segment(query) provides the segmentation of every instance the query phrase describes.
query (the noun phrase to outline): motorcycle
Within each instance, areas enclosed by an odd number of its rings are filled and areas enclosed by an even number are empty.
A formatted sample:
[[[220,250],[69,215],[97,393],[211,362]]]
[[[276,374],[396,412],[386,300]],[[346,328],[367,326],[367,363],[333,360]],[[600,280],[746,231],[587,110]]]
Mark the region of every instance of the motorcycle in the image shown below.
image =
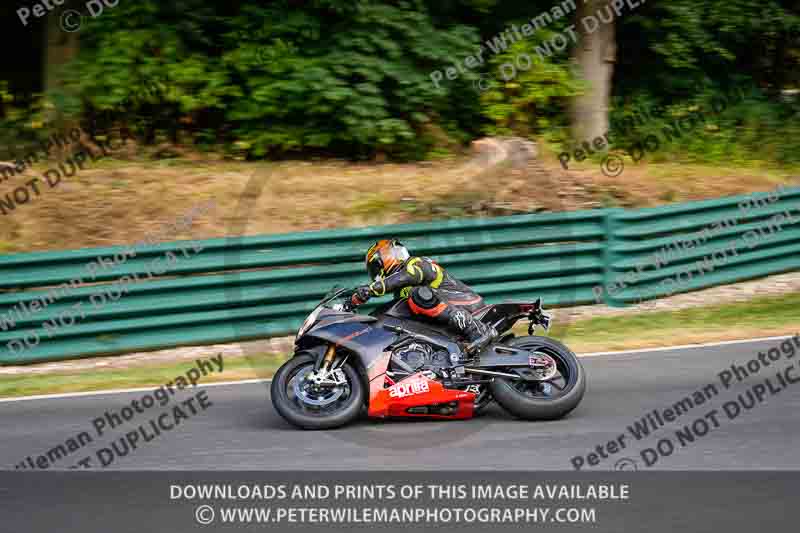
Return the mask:
[[[533,335],[536,325],[549,329],[551,317],[543,311],[540,299],[534,302],[514,302],[486,305],[474,313],[475,318],[493,326],[500,333],[496,340],[476,354],[467,357],[456,339],[442,326],[415,319],[405,299],[388,302],[367,315],[356,313],[350,301],[353,289],[333,289],[310,313],[296,334],[294,356],[280,367],[271,383],[271,396],[274,407],[283,418],[293,425],[305,429],[329,429],[343,426],[356,420],[364,411],[371,418],[404,417],[408,418],[467,419],[479,414],[494,400],[512,415],[525,420],[552,420],[561,418],[576,408],[584,395],[586,384],[585,372],[575,354],[563,344],[551,338]],[[529,320],[528,335],[517,337],[510,330],[521,319]]]

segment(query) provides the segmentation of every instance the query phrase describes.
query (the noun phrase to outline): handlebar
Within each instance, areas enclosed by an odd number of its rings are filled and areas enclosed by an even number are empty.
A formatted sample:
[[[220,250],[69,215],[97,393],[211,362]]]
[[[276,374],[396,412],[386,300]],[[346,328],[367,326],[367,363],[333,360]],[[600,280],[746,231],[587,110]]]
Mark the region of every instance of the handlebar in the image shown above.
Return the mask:
[[[349,311],[353,311],[350,299],[353,293],[354,294],[356,289],[349,289],[343,288],[338,290],[334,290],[326,295],[317,305],[325,305],[335,299],[340,298],[344,298],[345,302],[343,305],[343,308]]]

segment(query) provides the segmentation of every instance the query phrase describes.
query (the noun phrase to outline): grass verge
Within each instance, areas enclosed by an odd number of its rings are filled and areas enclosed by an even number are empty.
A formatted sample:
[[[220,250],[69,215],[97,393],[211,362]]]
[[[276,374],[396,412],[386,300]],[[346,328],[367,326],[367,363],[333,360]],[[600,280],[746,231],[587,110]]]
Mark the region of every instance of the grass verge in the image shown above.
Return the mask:
[[[32,395],[95,391],[147,387],[155,388],[174,380],[178,376],[183,375],[196,364],[193,359],[160,363],[150,363],[120,368],[96,369],[92,370],[56,371],[45,374],[0,375],[0,398],[6,398]],[[200,384],[228,381],[263,378],[272,375],[285,359],[285,355],[271,354],[261,357],[224,357],[223,372],[211,374],[201,379]],[[217,355],[209,353],[201,358],[206,359]]]
[[[759,337],[797,334],[800,329],[800,292],[777,297],[764,297],[741,302],[699,307],[675,311],[661,311],[581,320],[553,330],[552,336],[561,340],[578,353],[644,348]],[[178,362],[145,364],[124,368],[66,371],[58,371],[47,374],[3,375],[0,379],[0,398],[32,395],[142,387],[158,387],[185,373],[195,364],[191,359]],[[286,354],[268,354],[260,357],[227,357],[224,361],[224,372],[210,375],[203,383],[270,377],[285,359]]]
[[[704,306],[672,311],[656,311],[580,320],[553,331],[553,336],[560,339],[578,353],[648,348],[783,335],[793,335],[800,331],[800,292],[776,297],[760,297],[741,302]]]

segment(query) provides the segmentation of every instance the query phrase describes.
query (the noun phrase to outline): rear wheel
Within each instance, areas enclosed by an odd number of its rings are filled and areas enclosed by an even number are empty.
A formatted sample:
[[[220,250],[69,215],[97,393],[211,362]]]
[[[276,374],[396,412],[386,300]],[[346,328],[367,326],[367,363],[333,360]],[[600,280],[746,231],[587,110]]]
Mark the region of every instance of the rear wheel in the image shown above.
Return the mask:
[[[519,375],[519,379],[496,377],[489,385],[495,400],[510,413],[520,418],[528,420],[554,420],[564,416],[577,407],[584,395],[586,384],[585,372],[579,360],[571,350],[561,343],[547,337],[530,336],[513,339],[507,345],[519,349],[530,350],[536,364],[532,367],[512,367],[502,371]]]
[[[345,425],[355,420],[359,415],[364,402],[364,387],[357,371],[348,364],[341,368],[345,378],[343,383],[332,385],[316,383],[314,371],[315,359],[311,354],[302,353],[297,355],[285,363],[274,376],[271,387],[271,397],[273,405],[282,417],[295,426],[305,429],[330,429]]]

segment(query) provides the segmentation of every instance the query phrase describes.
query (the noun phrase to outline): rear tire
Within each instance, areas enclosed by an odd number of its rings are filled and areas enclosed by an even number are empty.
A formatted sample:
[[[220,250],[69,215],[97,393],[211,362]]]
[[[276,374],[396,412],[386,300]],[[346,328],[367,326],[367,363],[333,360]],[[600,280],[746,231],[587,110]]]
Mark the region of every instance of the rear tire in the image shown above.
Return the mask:
[[[302,398],[293,394],[295,389],[293,379],[301,379],[299,376],[313,368],[316,360],[314,356],[304,353],[299,353],[282,365],[272,380],[271,389],[271,399],[274,407],[282,417],[294,426],[304,429],[316,430],[337,428],[352,422],[359,417],[364,403],[364,386],[359,374],[353,367],[347,364],[342,368],[348,381],[346,392],[341,393],[346,397],[337,403],[332,403],[323,409],[318,406],[304,402]]]
[[[520,390],[517,386],[523,381],[498,376],[489,385],[495,400],[510,413],[524,420],[553,420],[562,418],[578,406],[585,392],[586,384],[585,371],[575,354],[563,344],[547,337],[530,336],[517,338],[508,343],[509,346],[522,349],[528,348],[540,351],[555,358],[560,374],[569,373],[564,379],[566,383],[562,394],[554,398],[538,397]]]

